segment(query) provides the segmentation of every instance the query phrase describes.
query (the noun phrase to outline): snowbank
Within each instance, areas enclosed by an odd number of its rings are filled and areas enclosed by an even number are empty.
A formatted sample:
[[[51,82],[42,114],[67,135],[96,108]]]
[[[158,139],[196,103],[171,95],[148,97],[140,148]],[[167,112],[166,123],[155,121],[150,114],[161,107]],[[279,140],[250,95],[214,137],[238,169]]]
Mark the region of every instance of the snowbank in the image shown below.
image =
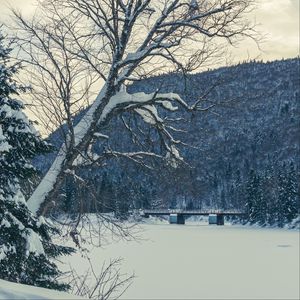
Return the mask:
[[[80,297],[66,293],[43,288],[40,288],[32,286],[14,283],[2,280],[0,280],[0,300],[13,300],[17,299],[28,300],[46,300],[46,299],[50,300],[58,299],[62,300],[69,299],[69,300],[74,299],[85,299]]]

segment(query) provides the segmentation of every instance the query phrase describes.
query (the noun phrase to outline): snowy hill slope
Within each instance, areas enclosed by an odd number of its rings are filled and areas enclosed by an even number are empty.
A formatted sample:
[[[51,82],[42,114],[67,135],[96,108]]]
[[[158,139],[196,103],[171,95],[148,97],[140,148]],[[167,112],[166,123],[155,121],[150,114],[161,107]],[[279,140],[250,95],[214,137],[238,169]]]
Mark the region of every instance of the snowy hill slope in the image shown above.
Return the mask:
[[[48,289],[14,283],[2,280],[0,280],[0,300],[13,300],[17,299],[28,300],[49,300],[60,299],[58,300],[85,299],[80,297],[62,292],[60,292]]]
[[[203,95],[210,86],[217,85],[208,96],[208,103],[217,103],[216,107],[209,112],[184,115],[185,120],[182,124],[182,129],[187,132],[178,137],[196,148],[182,147],[182,156],[194,169],[181,169],[171,173],[167,170],[161,169],[159,173],[148,171],[130,162],[123,160],[113,162],[102,168],[96,168],[82,175],[87,177],[91,186],[99,187],[99,195],[107,194],[107,202],[111,203],[110,194],[119,199],[123,197],[124,201],[133,200],[130,205],[137,208],[164,201],[163,205],[171,207],[188,205],[192,207],[214,206],[241,207],[241,192],[245,187],[250,172],[253,168],[258,174],[264,174],[271,169],[275,178],[283,165],[292,162],[299,171],[299,147],[300,93],[299,58],[265,63],[258,62],[244,63],[236,66],[222,68],[197,74],[192,74],[184,78],[179,74],[168,74],[154,77],[139,81],[127,88],[129,93],[143,92],[150,93],[159,88],[161,92],[173,91],[189,102]],[[109,145],[120,151],[135,151],[134,144],[119,118],[115,118],[111,126],[103,130],[103,134],[110,136]],[[55,152],[45,157],[36,158],[34,165],[44,174],[55,156]],[[54,146],[60,146],[62,140],[58,130],[49,137]],[[276,194],[274,181],[270,186],[269,194]],[[70,193],[76,192],[76,187],[68,182]],[[92,205],[85,200],[89,212]],[[99,152],[105,143],[99,143]]]

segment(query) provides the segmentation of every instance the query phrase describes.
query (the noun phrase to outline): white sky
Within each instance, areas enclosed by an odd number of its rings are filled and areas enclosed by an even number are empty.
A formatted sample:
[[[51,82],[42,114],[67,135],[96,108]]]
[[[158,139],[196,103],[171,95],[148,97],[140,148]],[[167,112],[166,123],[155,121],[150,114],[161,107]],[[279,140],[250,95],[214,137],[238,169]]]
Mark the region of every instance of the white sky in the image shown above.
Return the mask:
[[[262,51],[257,49],[256,45],[250,41],[241,43],[238,48],[233,50],[235,61],[241,61],[248,58],[259,58],[265,60],[271,60],[299,56],[299,4],[300,0],[257,0],[257,10],[249,17],[260,24],[260,31],[266,35],[266,41],[261,45]],[[35,0],[0,0],[0,21],[7,20],[9,13],[8,6],[11,6],[20,10],[25,15],[31,13],[34,9]]]

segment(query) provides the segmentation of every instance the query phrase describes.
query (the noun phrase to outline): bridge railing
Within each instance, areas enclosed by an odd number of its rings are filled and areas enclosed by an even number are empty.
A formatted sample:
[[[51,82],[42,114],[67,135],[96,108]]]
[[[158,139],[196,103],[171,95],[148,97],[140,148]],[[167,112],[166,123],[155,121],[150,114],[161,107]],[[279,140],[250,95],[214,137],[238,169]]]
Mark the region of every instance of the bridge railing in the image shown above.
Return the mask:
[[[204,209],[195,210],[175,209],[146,209],[140,211],[144,214],[188,214],[193,214],[193,215],[197,214],[201,215],[202,214],[230,214],[235,215],[233,214],[240,215],[245,214],[245,212],[241,210],[230,210],[212,209],[208,209],[204,210]]]

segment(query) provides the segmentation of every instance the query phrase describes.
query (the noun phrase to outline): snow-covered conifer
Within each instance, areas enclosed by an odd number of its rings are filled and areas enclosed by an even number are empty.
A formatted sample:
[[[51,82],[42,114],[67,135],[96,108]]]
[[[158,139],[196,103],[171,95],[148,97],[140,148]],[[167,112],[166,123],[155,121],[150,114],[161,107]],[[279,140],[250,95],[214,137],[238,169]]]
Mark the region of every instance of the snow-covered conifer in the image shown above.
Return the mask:
[[[289,167],[287,171],[287,185],[286,189],[287,195],[286,194],[287,200],[287,210],[286,217],[288,222],[291,222],[293,218],[297,218],[296,217],[299,212],[299,203],[298,184],[296,171],[293,162],[291,162]]]
[[[30,162],[35,155],[45,153],[51,149],[50,145],[43,141],[24,113],[22,102],[16,99],[23,88],[17,84],[13,77],[18,70],[19,66],[10,62],[10,47],[5,44],[4,37],[0,34],[0,279],[60,290],[66,290],[69,285],[60,283],[56,280],[60,273],[53,259],[62,254],[68,254],[72,252],[72,248],[57,245],[52,242],[51,235],[57,233],[57,229],[42,218],[36,218],[29,210],[20,186],[19,181],[28,179],[35,171]]]
[[[277,214],[277,218],[279,226],[283,226],[285,223],[290,222],[297,216],[298,210],[299,208],[297,188],[297,177],[295,169],[292,162],[289,166],[283,165],[278,175],[278,191]]]
[[[261,181],[260,176],[256,174],[257,173],[253,170],[250,171],[249,179],[247,183],[246,192],[246,209],[249,221],[252,223],[258,222],[262,225],[265,224],[267,216],[267,209],[266,204],[264,201],[262,193]]]
[[[285,167],[286,169],[285,164],[284,164],[278,173],[278,197],[276,205],[276,219],[280,227],[283,227],[285,222],[286,222],[285,214],[286,204],[286,177],[284,173]]]

